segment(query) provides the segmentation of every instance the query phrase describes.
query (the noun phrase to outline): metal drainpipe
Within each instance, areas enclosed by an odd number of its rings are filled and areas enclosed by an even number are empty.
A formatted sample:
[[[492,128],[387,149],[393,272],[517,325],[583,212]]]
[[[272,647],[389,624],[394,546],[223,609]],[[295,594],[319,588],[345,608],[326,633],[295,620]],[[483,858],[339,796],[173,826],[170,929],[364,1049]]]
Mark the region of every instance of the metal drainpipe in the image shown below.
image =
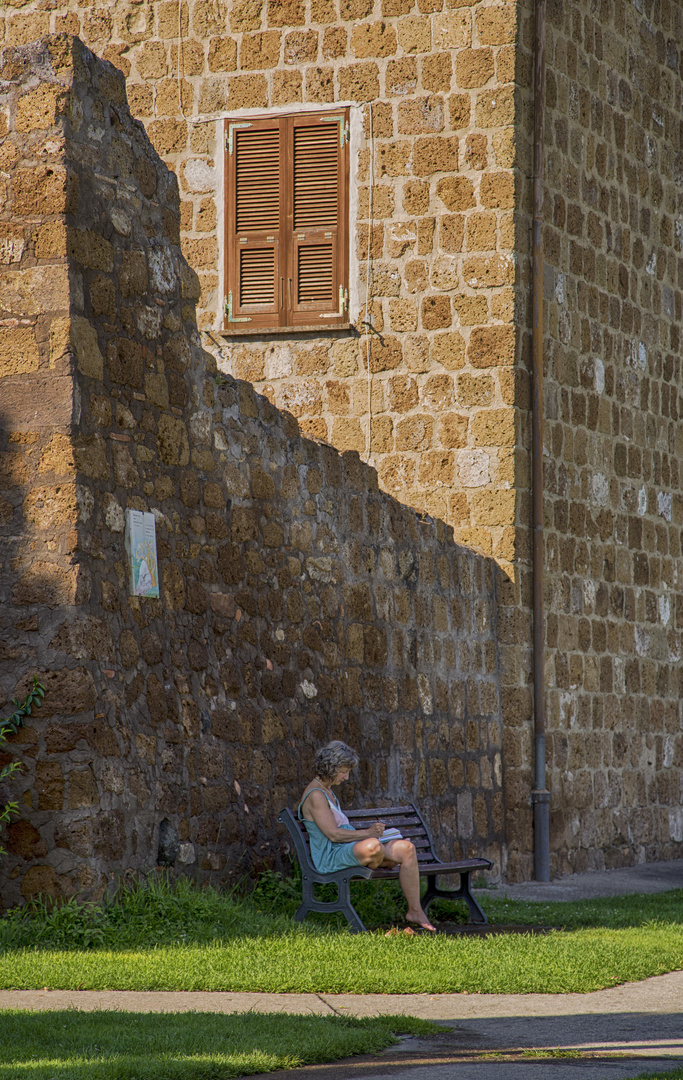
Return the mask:
[[[534,786],[532,792],[534,840],[534,874],[537,881],[550,881],[549,854],[549,808],[550,794],[546,787],[544,660],[544,622],[543,599],[544,574],[543,511],[543,184],[545,61],[545,0],[536,0],[535,11],[534,148],[533,283],[532,372],[533,544],[533,667],[534,689]]]

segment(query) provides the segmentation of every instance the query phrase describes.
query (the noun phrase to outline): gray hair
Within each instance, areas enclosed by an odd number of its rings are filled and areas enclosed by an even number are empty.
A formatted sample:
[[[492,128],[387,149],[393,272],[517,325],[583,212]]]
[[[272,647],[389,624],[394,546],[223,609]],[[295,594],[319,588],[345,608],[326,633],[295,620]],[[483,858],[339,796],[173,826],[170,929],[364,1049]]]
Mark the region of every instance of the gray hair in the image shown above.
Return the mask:
[[[340,770],[356,768],[359,758],[356,751],[340,740],[333,740],[318,750],[314,761],[315,773],[320,780],[329,782]]]

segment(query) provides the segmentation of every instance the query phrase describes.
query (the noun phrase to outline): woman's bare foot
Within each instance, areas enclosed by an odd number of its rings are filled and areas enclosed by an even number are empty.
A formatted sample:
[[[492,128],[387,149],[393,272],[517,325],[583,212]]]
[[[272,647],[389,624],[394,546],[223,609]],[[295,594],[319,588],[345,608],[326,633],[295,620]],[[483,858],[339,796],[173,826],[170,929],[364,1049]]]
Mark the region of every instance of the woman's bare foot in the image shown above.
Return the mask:
[[[407,923],[416,925],[427,931],[436,932],[436,928],[431,923],[425,913],[420,909],[414,910],[410,909],[406,914],[405,919]]]

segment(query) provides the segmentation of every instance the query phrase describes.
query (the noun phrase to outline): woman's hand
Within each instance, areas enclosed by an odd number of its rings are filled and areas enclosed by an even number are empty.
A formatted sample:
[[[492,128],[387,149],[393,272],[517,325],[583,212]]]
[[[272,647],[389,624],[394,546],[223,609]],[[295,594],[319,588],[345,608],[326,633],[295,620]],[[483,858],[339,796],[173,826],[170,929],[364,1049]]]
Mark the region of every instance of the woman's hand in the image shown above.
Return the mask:
[[[385,830],[385,823],[379,821],[370,825],[367,831],[370,838],[381,838]]]

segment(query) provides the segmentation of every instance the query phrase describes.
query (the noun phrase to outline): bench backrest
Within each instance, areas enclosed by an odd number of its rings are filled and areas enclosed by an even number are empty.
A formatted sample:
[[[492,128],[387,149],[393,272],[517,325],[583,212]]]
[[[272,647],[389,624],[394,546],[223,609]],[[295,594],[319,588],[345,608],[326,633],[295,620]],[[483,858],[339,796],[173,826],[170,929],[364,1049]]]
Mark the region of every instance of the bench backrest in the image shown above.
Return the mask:
[[[349,820],[357,828],[363,828],[375,821],[382,821],[387,828],[391,827],[399,830],[404,838],[411,840],[416,847],[418,862],[439,862],[434,852],[431,837],[424,819],[414,804],[409,804],[404,806],[384,807],[346,811]]]
[[[415,845],[419,862],[426,863],[439,862],[433,851],[431,838],[425,822],[414,804],[403,806],[376,808],[345,811],[351,823],[357,828],[363,828],[375,821],[383,821],[387,827],[394,827],[400,830],[404,838],[412,840]],[[301,866],[314,869],[310,853],[310,839],[303,822],[299,821],[290,809],[284,809],[278,816],[278,820],[287,826],[293,841]]]
[[[303,824],[289,808],[285,808],[278,815],[277,820],[287,826],[294,845],[298,859],[302,869],[315,870],[310,853],[310,840],[307,832]]]

